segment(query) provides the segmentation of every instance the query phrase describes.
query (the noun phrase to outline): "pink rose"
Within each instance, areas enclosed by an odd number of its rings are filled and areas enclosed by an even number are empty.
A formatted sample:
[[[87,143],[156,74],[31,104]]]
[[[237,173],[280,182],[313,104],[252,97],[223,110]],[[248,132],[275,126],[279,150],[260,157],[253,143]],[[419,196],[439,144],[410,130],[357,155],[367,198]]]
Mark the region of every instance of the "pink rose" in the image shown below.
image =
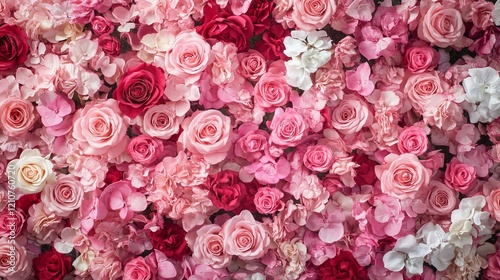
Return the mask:
[[[495,5],[491,2],[483,0],[479,0],[481,1],[475,1],[471,3],[472,21],[475,27],[480,28],[478,29],[484,30],[493,24],[492,15],[492,13],[495,9]]]
[[[309,146],[304,154],[303,159],[304,164],[309,170],[319,172],[324,172],[328,171],[331,167],[333,163],[334,159],[333,151],[328,146],[322,145],[316,145],[314,146]]]
[[[453,8],[445,8],[441,3],[433,3],[427,12],[425,12],[418,26],[418,37],[431,43],[441,48],[445,48],[451,46],[464,47],[463,38],[466,29],[459,11]]]
[[[445,176],[445,184],[449,187],[461,193],[465,194],[469,191],[475,186],[476,178],[476,171],[474,167],[459,161],[455,156],[446,167]]]
[[[50,211],[55,213],[60,216],[67,217],[75,210],[79,209],[83,201],[84,191],[83,187],[77,178],[72,175],[59,174],[55,183],[46,185],[41,194],[41,200],[44,204],[45,208]]]
[[[272,214],[278,211],[282,211],[285,205],[282,200],[281,200],[284,196],[283,192],[276,188],[267,187],[259,188],[254,198],[254,203],[258,212],[262,214]]]
[[[186,149],[193,153],[201,154],[208,163],[215,164],[220,162],[225,159],[232,143],[233,134],[231,126],[231,119],[220,112],[216,110],[208,110],[204,111],[197,111],[190,117],[185,119],[182,124],[183,131],[179,138],[179,145],[184,149]]]
[[[0,106],[0,127],[5,135],[13,137],[20,136],[26,133],[32,128],[35,121],[34,107],[30,102],[24,99],[16,97],[8,97]]]
[[[221,234],[224,240],[224,249],[228,254],[237,256],[243,260],[253,260],[264,256],[268,251],[270,244],[270,238],[261,223],[257,222],[248,210],[244,210],[238,215],[233,217],[224,223]]]
[[[498,279],[498,275],[500,275],[500,251],[496,251],[494,254],[490,254],[487,258],[488,262],[487,267],[484,272],[484,279],[487,280],[494,280]]]
[[[427,187],[430,180],[430,171],[421,164],[417,156],[413,154],[406,153],[401,155],[390,154],[385,157],[385,164],[381,165],[375,167],[375,172],[381,183],[380,186],[383,194],[387,194],[400,199],[410,198],[414,198],[421,189]]]
[[[242,124],[238,129],[238,134],[245,134],[235,142],[235,147],[234,152],[236,156],[243,158],[250,162],[252,162],[260,158],[267,152],[268,148],[268,144],[269,134],[265,131],[258,129],[258,125],[248,124]]]
[[[254,82],[259,80],[259,78],[267,72],[266,60],[262,54],[257,51],[253,50],[249,50],[248,52],[238,54],[239,65],[238,66],[237,71],[241,76]]]
[[[143,117],[141,131],[151,136],[166,140],[179,132],[180,125],[184,117],[179,115],[176,111],[176,106],[172,103],[165,103],[167,104],[156,105],[147,110]]]
[[[410,47],[406,49],[404,57],[404,63],[407,68],[413,73],[422,73],[434,69],[438,65],[440,57],[439,53],[431,47],[420,41],[416,41],[418,42],[413,43]]]
[[[320,29],[326,26],[330,21],[332,16],[336,10],[336,4],[334,0],[294,0],[292,4],[293,8],[292,15],[292,19],[295,23],[299,29],[306,31],[311,31],[316,29]]]
[[[410,126],[412,127],[407,127],[401,132],[399,136],[399,140],[397,145],[400,152],[403,153],[411,153],[419,156],[423,154],[427,151],[428,143],[427,135],[424,129],[420,127],[416,126]]]
[[[419,113],[423,113],[426,109],[426,107],[433,95],[443,93],[447,88],[445,82],[441,81],[436,71],[428,73],[423,73],[410,76],[407,81],[404,87],[404,93],[408,95],[408,98],[414,110]]]
[[[21,209],[20,208],[14,209],[5,208],[0,214],[0,237],[10,238],[9,237],[15,238],[20,235],[22,231],[25,222],[25,218]],[[7,201],[7,197],[4,197],[5,201]]]
[[[498,221],[500,221],[500,189],[496,189],[492,191],[491,191],[487,197],[486,195],[486,199],[488,210],[491,214],[493,218],[494,218]]]
[[[193,259],[198,263],[208,265],[216,269],[223,268],[227,266],[231,263],[232,256],[227,253],[224,248],[225,242],[223,238],[220,234],[222,229],[220,226],[213,224],[208,224],[196,231],[196,239],[193,246]]]
[[[143,165],[147,166],[155,162],[160,158],[163,153],[164,147],[162,142],[147,135],[141,135],[132,139],[127,147],[127,151],[134,161]]]
[[[309,128],[304,118],[295,109],[291,108],[286,108],[286,112],[281,108],[276,108],[274,116],[270,123],[268,121],[267,125],[271,131],[270,138],[270,142],[280,146],[287,147],[293,147],[299,144],[308,134]]]
[[[193,31],[184,31],[175,36],[175,40],[173,43],[171,51],[165,56],[165,67],[167,72],[183,80],[184,84],[192,84],[200,79],[201,75],[208,65],[213,61],[214,57],[210,46],[203,37]]]
[[[32,271],[31,266],[28,262],[28,258],[26,249],[24,246],[20,246],[17,242],[11,243],[6,237],[0,237],[0,277],[7,279],[24,279],[28,278]]]
[[[156,269],[147,263],[143,257],[137,257],[128,262],[124,267],[124,271],[123,280],[150,280],[155,279],[156,275]]]
[[[429,184],[429,190],[428,194],[426,198],[426,202],[428,211],[431,215],[449,215],[456,207],[458,203],[458,193],[444,184],[439,181],[431,180]]]
[[[277,74],[268,72],[262,76],[255,86],[254,93],[254,101],[255,105],[262,109],[266,112],[273,112],[277,108],[286,104],[289,100],[292,89],[288,84],[285,77],[281,74]]]
[[[371,125],[373,121],[373,115],[370,111],[368,106],[366,102],[359,97],[353,94],[348,94],[350,95],[345,95],[343,99],[333,110],[331,118],[332,126],[341,133],[346,134],[352,134],[360,131],[364,127]]]
[[[97,36],[99,36],[105,34],[110,34],[114,31],[114,27],[112,22],[105,18],[100,16],[93,16],[91,22],[91,26],[93,33]]]
[[[125,149],[127,145],[128,138],[126,134],[128,126],[128,119],[122,117],[119,113],[118,103],[113,99],[109,99],[99,103],[87,104],[84,108],[77,111],[74,116],[74,127],[72,135],[75,138],[83,153],[89,155],[102,155],[111,158],[119,156]]]

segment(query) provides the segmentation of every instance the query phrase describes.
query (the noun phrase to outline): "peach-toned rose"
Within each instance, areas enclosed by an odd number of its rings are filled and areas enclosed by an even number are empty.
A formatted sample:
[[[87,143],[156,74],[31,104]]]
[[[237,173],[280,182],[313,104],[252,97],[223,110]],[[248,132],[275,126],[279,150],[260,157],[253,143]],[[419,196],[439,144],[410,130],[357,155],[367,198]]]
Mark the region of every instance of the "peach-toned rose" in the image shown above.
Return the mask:
[[[427,151],[428,143],[427,135],[424,129],[420,127],[416,126],[410,126],[412,127],[407,127],[399,134],[398,148],[401,153],[412,153],[418,156],[422,155]]]
[[[423,113],[429,101],[434,94],[438,94],[442,93],[445,89],[446,85],[439,77],[436,71],[432,71],[432,72],[413,75],[409,77],[404,87],[404,93],[408,95],[409,100],[414,110],[419,113]]]
[[[183,131],[179,138],[179,144],[182,149],[186,149],[193,153],[201,154],[208,163],[215,164],[224,160],[231,146],[232,142],[233,134],[231,126],[231,121],[229,117],[223,115],[220,111],[214,110],[208,110],[204,111],[197,111],[190,117],[184,120],[182,124]]]
[[[380,181],[380,186],[383,193],[400,199],[413,198],[418,194],[421,188],[425,188],[428,186],[430,179],[430,171],[421,164],[417,156],[413,154],[407,153],[402,155],[390,154],[385,157],[385,164],[381,165],[375,167],[375,172]]]
[[[43,190],[41,195],[41,199],[45,206],[49,211],[57,213],[60,216],[66,217],[81,206],[83,200],[84,190],[80,182],[72,175],[59,174],[55,183],[47,185]]]
[[[184,31],[177,35],[176,36],[171,50],[165,58],[165,66],[167,72],[183,80],[187,84],[192,84],[199,80],[203,72],[210,63],[212,63],[214,56],[209,45],[204,38],[194,31]]]
[[[28,255],[25,247],[21,246],[15,242],[13,244],[8,238],[2,237],[0,239],[0,277],[7,280],[24,279],[28,278],[32,271],[31,265],[28,262]]]
[[[255,86],[254,93],[255,98],[254,99],[255,105],[261,108],[266,112],[272,112],[278,107],[285,105],[289,100],[292,89],[288,84],[284,75],[278,74],[268,72],[261,77],[259,81]]]
[[[216,269],[225,267],[229,265],[233,257],[225,252],[224,245],[225,243],[223,238],[220,234],[222,228],[219,226],[214,224],[210,224],[202,227],[196,233],[196,239],[193,246],[193,258],[196,262],[207,265],[211,266]]]
[[[263,55],[257,51],[253,50],[249,50],[248,52],[238,54],[239,65],[237,71],[241,76],[254,82],[259,80],[259,78],[267,72],[267,68],[266,61]]]
[[[311,31],[316,29],[320,29],[326,26],[330,21],[332,16],[336,10],[336,4],[334,0],[294,0],[293,3],[292,19],[295,23],[299,29],[306,31]]]
[[[239,215],[233,217],[224,223],[221,234],[224,240],[224,249],[228,254],[237,256],[244,260],[253,260],[264,256],[268,251],[270,243],[270,239],[262,224],[256,221],[251,213],[247,210],[243,210]]]
[[[453,8],[447,8],[439,3],[433,3],[426,13],[422,17],[418,27],[418,37],[427,41],[441,48],[445,48],[451,46],[464,47],[463,38],[466,29],[459,11]]]
[[[303,159],[304,164],[309,170],[319,172],[325,172],[330,169],[333,163],[334,159],[333,152],[331,148],[325,145],[317,145],[313,146],[309,146],[304,154]]]
[[[76,140],[83,153],[89,155],[100,155],[112,158],[119,156],[125,149],[127,145],[128,138],[126,134],[128,126],[128,119],[121,116],[117,101],[113,99],[109,99],[103,102],[91,104],[87,104],[84,108],[77,111],[74,116],[74,126],[72,135]]]
[[[358,132],[364,127],[371,125],[373,121],[373,115],[370,111],[368,106],[366,102],[359,97],[353,94],[345,95],[343,99],[333,110],[331,118],[332,126],[341,133],[346,134],[350,134]]]
[[[491,191],[489,195],[486,198],[486,199],[488,210],[491,214],[493,218],[494,218],[498,221],[500,221],[500,189],[496,189],[492,191]]]
[[[5,135],[12,136],[10,137],[20,136],[28,132],[32,128],[35,121],[34,107],[30,102],[21,98],[16,97],[12,97],[5,100],[0,106],[0,127]]]
[[[456,207],[458,203],[458,193],[452,189],[448,188],[445,184],[435,180],[431,180],[429,184],[429,190],[428,194],[426,198],[426,202],[428,211],[431,215],[449,215]]]

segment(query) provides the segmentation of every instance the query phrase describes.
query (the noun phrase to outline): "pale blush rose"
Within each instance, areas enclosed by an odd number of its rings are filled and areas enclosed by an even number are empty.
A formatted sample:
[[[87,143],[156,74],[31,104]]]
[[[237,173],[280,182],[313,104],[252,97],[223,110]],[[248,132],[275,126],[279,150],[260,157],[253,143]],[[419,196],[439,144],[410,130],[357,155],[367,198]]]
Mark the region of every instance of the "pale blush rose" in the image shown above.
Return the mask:
[[[244,53],[240,53],[237,55],[239,62],[238,66],[237,71],[241,76],[251,81],[255,82],[259,80],[261,76],[265,74],[267,71],[266,58],[265,60],[264,56],[257,51],[253,50],[248,50],[250,51]]]
[[[233,135],[230,118],[224,115],[220,111],[214,110],[208,110],[204,111],[197,111],[190,117],[185,119],[182,124],[183,131],[179,138],[179,145],[184,149],[186,149],[193,153],[201,154],[208,163],[215,164],[224,160],[228,152],[231,147]]]
[[[177,116],[180,114],[176,111],[176,107],[174,103],[167,103],[165,104],[157,105],[147,110],[143,118],[142,123],[141,131],[151,136],[166,140],[179,132],[180,125],[184,117],[182,116]]]
[[[444,181],[447,186],[461,193],[465,194],[473,188],[474,188],[476,181],[476,171],[474,167],[459,161],[458,158],[454,157],[447,166],[446,168]]]
[[[283,210],[284,206],[285,206],[282,200],[281,200],[284,196],[283,192],[276,188],[267,187],[263,187],[258,189],[258,190],[254,197],[253,201],[255,205],[258,212],[262,214],[271,214]]]
[[[152,268],[146,261],[143,257],[137,257],[128,262],[124,267],[123,280],[150,280],[155,279],[155,275],[153,273]]]
[[[429,191],[426,198],[426,202],[428,211],[431,215],[449,215],[455,209],[458,204],[458,194],[455,190],[451,189],[441,182],[435,180],[431,180],[429,184]]]
[[[286,81],[285,75],[277,74],[268,72],[262,76],[255,86],[254,93],[254,100],[255,106],[258,106],[266,112],[272,112],[278,107],[285,105],[289,100],[292,89]]]
[[[486,199],[488,210],[491,213],[492,217],[498,221],[500,221],[500,189],[496,189],[491,192],[490,193],[486,198]]]
[[[414,110],[419,113],[423,113],[430,100],[434,94],[439,94],[444,92],[443,84],[436,71],[428,73],[423,73],[410,76],[407,81],[404,87],[404,93],[408,95],[408,98]]]
[[[427,12],[422,17],[418,27],[418,37],[431,43],[441,48],[445,48],[451,46],[457,46],[462,45],[463,36],[466,29],[459,11],[453,8],[445,8],[441,3],[433,3]]]
[[[303,159],[304,164],[309,170],[319,172],[325,172],[329,170],[332,165],[334,160],[334,156],[333,152],[329,146],[323,145],[316,145],[314,146],[309,146],[304,154]]]
[[[303,116],[298,113],[295,109],[291,108],[286,108],[286,111],[280,108],[277,108],[274,116],[271,122],[268,126],[271,130],[270,138],[270,142],[280,146],[287,147],[292,147],[298,145],[307,135],[309,131],[309,128]]]
[[[420,127],[416,126],[412,126],[410,127],[406,127],[399,135],[398,148],[401,153],[411,153],[419,156],[423,154],[427,151],[428,146],[428,142],[427,135],[424,129]]]
[[[28,262],[28,254],[25,247],[21,246],[17,242],[11,243],[9,238],[2,237],[0,240],[0,276],[4,279],[12,280],[19,279],[27,279],[32,271],[31,266]]]
[[[5,135],[13,137],[17,136],[21,136],[26,133],[32,128],[35,121],[34,107],[30,102],[21,98],[15,97],[11,97],[3,101],[3,102],[0,106],[0,127]]]
[[[306,31],[311,31],[316,29],[320,29],[326,26],[330,21],[332,16],[336,10],[336,4],[334,0],[294,0],[292,4],[293,6],[293,10],[291,15],[292,19],[295,23],[299,29]]]
[[[375,167],[375,172],[381,183],[380,186],[383,193],[401,199],[410,198],[414,198],[422,188],[426,188],[429,184],[431,172],[421,164],[417,156],[413,154],[406,153],[401,155],[390,154],[385,157],[385,164],[381,165]]]
[[[204,38],[194,31],[185,31],[180,33],[176,36],[170,52],[165,56],[165,67],[167,72],[183,80],[187,84],[192,84],[199,80],[203,72],[214,59],[214,55],[211,50],[211,48]]]
[[[41,200],[44,204],[47,210],[57,213],[60,216],[67,217],[75,210],[79,209],[83,201],[84,191],[82,184],[72,175],[59,174],[56,182],[47,185],[43,190],[41,196]]]
[[[238,215],[233,217],[224,223],[221,234],[224,240],[224,249],[228,254],[237,256],[243,260],[253,260],[264,256],[268,251],[270,244],[270,239],[262,224],[256,221],[252,215],[248,210],[244,210]]]
[[[87,104],[84,108],[77,111],[74,116],[74,126],[72,135],[78,142],[78,144],[84,154],[91,155],[100,155],[112,158],[119,156],[126,148],[128,140],[127,134],[128,122],[128,118],[123,117],[119,114],[120,110],[117,101],[113,99],[109,99],[99,103]]]
[[[203,227],[196,231],[196,239],[193,246],[193,259],[198,263],[205,264],[217,269],[227,267],[231,262],[232,256],[227,253],[224,248],[225,242],[223,238],[220,234],[222,229],[220,226],[213,224],[205,225]]]
[[[352,134],[360,131],[364,127],[371,125],[373,121],[373,115],[368,106],[366,102],[359,97],[353,94],[345,95],[343,99],[333,110],[331,118],[331,122],[333,127],[341,133],[346,134]]]
[[[51,161],[41,156],[40,151],[36,149],[26,149],[21,154],[19,159],[12,160],[8,165],[7,170],[14,170],[14,172],[16,187],[21,193],[28,194],[38,193],[44,188],[47,183],[53,182],[55,178],[55,174],[53,171],[53,165]]]
[[[145,166],[152,164],[160,158],[163,153],[164,147],[162,142],[147,135],[139,135],[131,140],[127,148],[127,151],[134,161],[141,164]]]

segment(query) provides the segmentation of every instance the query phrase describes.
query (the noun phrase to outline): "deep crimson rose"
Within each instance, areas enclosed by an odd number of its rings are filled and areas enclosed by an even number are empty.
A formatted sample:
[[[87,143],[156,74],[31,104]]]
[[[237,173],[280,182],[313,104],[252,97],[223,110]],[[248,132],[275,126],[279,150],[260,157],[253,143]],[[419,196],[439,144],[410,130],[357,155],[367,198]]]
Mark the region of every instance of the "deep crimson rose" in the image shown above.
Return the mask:
[[[230,170],[225,170],[215,174],[209,175],[204,185],[209,191],[209,197],[214,205],[218,208],[227,211],[231,211],[236,209],[240,207],[242,199],[246,196],[247,193],[245,184],[239,179],[239,175],[237,172]]]
[[[111,166],[108,170],[105,177],[104,182],[109,185],[109,184],[122,180],[123,176],[123,172],[119,171],[116,167],[117,166]]]
[[[158,250],[164,253],[166,257],[171,258],[176,260],[180,260],[185,254],[189,253],[189,248],[187,245],[185,238],[186,233],[181,226],[171,223],[165,223],[164,228],[156,231],[157,232],[150,232],[149,236],[152,242],[153,247]]]
[[[238,52],[249,50],[249,41],[253,34],[254,28],[252,21],[249,16],[244,14],[237,16],[225,11],[220,11],[218,5],[213,1],[209,1],[204,7],[204,19],[202,25],[196,27],[196,31],[203,36],[208,39],[210,38],[229,43],[234,43],[238,49]]]
[[[374,161],[369,159],[367,155],[363,154],[356,154],[353,159],[353,163],[354,162],[360,165],[356,170],[356,176],[354,179],[357,185],[361,186],[364,185],[374,185],[377,179],[374,168],[378,164]]]
[[[98,40],[99,46],[103,49],[104,53],[110,56],[114,56],[114,57],[119,55],[121,50],[120,43],[116,38],[111,36],[107,34],[102,34],[104,35],[99,36]]]
[[[363,267],[358,264],[356,260],[350,252],[342,250],[332,259],[326,261],[318,267],[318,275],[319,279],[324,280],[336,279],[337,280],[363,280],[368,279],[367,270]]]
[[[245,184],[246,190],[246,195],[241,199],[240,203],[240,207],[236,208],[238,209],[233,210],[233,213],[238,215],[241,211],[246,210],[247,210],[253,213],[257,211],[256,208],[254,201],[254,198],[259,188],[263,187],[265,187],[256,180],[255,179],[250,182]]]
[[[286,55],[282,54],[285,47],[283,42],[285,37],[290,35],[290,31],[283,28],[282,25],[274,22],[270,27],[269,30],[262,35],[262,40],[257,41],[254,47],[254,49],[260,52],[266,59],[271,60],[277,60],[279,59],[286,60],[290,59]]]
[[[254,26],[254,31],[256,35],[259,35],[269,28],[271,26],[271,22],[270,15],[273,10],[275,5],[273,1],[265,0],[256,0],[252,1],[248,10],[245,14],[249,16]]]
[[[71,257],[62,254],[58,252],[53,248],[51,248],[33,259],[33,267],[34,273],[36,278],[40,280],[60,280],[72,270],[72,264]]]
[[[29,51],[27,32],[18,26],[5,24],[0,27],[0,71],[9,70],[13,70],[16,66],[26,62]]]
[[[166,84],[164,73],[162,69],[153,65],[145,63],[142,63],[129,69],[123,76],[118,84],[118,86],[113,93],[113,97],[118,101],[120,110],[126,115],[133,118],[150,108],[159,103],[163,97]]]
[[[31,194],[26,194],[20,197],[16,202],[16,207],[20,208],[23,212],[25,216],[25,217],[29,217],[28,211],[30,207],[34,204],[38,203],[42,200],[40,198],[41,194],[39,191],[39,193]]]

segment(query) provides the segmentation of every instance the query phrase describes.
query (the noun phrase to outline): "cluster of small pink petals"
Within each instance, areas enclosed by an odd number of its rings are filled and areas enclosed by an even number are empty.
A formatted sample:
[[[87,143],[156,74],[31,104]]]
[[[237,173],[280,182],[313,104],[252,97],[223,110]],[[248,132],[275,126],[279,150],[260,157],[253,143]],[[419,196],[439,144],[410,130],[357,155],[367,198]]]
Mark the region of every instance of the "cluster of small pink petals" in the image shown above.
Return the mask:
[[[0,0],[0,278],[10,280],[35,279],[104,279],[108,280],[307,279],[477,279],[498,279],[500,267],[500,118],[500,3],[483,0],[448,1],[298,0],[42,0]]]

